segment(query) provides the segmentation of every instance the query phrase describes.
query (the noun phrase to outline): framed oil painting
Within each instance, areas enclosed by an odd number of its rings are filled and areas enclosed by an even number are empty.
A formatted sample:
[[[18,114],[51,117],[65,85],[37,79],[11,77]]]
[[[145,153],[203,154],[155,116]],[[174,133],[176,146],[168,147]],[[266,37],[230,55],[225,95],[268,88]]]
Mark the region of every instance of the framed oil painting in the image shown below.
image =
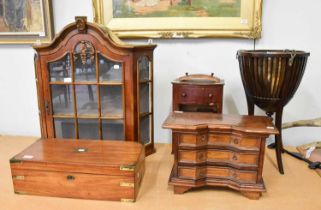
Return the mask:
[[[102,24],[108,27],[120,37],[125,38],[190,38],[213,37],[234,37],[254,39],[260,38],[261,32],[262,0],[93,0],[95,22]]]
[[[50,42],[54,34],[53,30],[52,15],[52,4],[51,0],[0,0],[0,44],[27,44],[46,43]]]

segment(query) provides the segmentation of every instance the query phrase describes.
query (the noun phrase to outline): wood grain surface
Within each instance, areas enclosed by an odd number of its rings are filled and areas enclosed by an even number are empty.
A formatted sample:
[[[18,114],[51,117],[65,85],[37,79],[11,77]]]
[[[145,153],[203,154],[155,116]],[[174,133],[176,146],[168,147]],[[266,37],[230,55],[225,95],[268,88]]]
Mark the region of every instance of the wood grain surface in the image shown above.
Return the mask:
[[[141,181],[144,175],[145,167],[145,155],[144,148],[141,144],[134,142],[86,140],[40,139],[26,149],[22,152],[10,159],[10,164],[14,190],[18,194],[22,194],[52,196],[89,199],[110,200],[120,201],[125,200],[135,201]]]
[[[251,116],[235,115],[217,114],[213,113],[177,112],[171,112],[168,117],[163,124],[163,128],[174,129],[183,129],[188,130],[207,129],[205,128],[211,129],[232,130],[248,133],[273,134],[277,134],[278,131],[273,124],[271,119],[267,117],[263,116]]]
[[[297,160],[287,155],[283,155],[284,165],[287,173],[281,176],[278,172],[275,162],[275,154],[274,150],[266,150],[264,169],[263,174],[267,191],[262,193],[262,198],[258,201],[252,201],[245,198],[235,191],[229,188],[213,187],[198,188],[182,195],[177,195],[173,194],[173,188],[167,184],[169,175],[171,171],[173,162],[173,157],[170,144],[156,144],[157,153],[146,158],[146,171],[144,176],[139,194],[135,203],[128,203],[105,201],[59,198],[53,197],[22,195],[14,194],[10,169],[9,159],[35,141],[35,137],[0,136],[0,166],[1,170],[0,187],[1,185],[0,196],[1,210],[66,210],[74,209],[81,210],[86,210],[90,209],[101,210],[111,209],[124,210],[130,209],[135,210],[149,209],[158,210],[194,210],[198,209],[209,210],[213,209],[228,210],[246,209],[247,210],[273,210],[282,209],[301,210],[302,208],[312,210],[321,210],[321,204],[319,200],[321,192],[321,182],[320,178],[315,171],[308,169],[305,163]],[[293,151],[296,148],[286,148]]]

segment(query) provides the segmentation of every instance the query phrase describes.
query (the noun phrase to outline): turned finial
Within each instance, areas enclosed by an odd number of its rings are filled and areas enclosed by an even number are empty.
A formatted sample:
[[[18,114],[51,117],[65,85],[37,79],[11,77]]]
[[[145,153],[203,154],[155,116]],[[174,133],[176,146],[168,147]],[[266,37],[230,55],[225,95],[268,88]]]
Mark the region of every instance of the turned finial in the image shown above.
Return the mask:
[[[86,33],[87,31],[87,17],[85,16],[76,16],[75,19],[76,25],[78,29],[79,33]]]

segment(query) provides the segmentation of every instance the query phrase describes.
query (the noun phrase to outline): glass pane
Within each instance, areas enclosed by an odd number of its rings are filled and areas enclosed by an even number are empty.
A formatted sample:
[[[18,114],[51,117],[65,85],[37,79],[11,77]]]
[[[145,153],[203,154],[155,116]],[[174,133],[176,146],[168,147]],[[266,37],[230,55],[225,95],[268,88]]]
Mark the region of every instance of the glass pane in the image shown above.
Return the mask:
[[[122,86],[100,86],[101,104],[101,112],[103,116],[118,116],[122,117],[123,115],[123,102],[122,95],[123,97],[122,90]]]
[[[112,140],[124,140],[124,124],[123,120],[102,120],[102,127],[103,135],[103,139]]]
[[[140,88],[139,92],[140,98],[140,113],[146,113],[151,112],[150,101],[150,97],[151,95],[150,90],[151,92],[150,83],[142,83],[144,84],[140,84]]]
[[[140,142],[143,144],[148,144],[151,140],[151,122],[150,120],[151,116],[149,116],[151,115],[140,118]]]
[[[74,71],[75,81],[79,82],[80,81],[86,82],[91,81],[97,81],[96,76],[96,69],[95,62],[96,64],[95,57],[95,51],[91,43],[86,41],[82,41],[76,46],[74,56]]]
[[[49,68],[50,81],[53,82],[59,81],[60,82],[72,82],[70,59],[70,55],[68,54],[61,59],[57,61],[51,62],[48,64]]]
[[[139,77],[140,81],[145,80],[150,80],[150,63],[147,57],[145,56],[139,58],[138,63]]]
[[[73,119],[56,119],[58,118],[54,119],[55,133],[55,137],[58,138],[70,138],[74,139],[75,137],[75,120]]]
[[[99,123],[98,119],[78,119],[78,125],[79,139],[99,139]]]
[[[53,114],[56,115],[73,115],[74,113],[74,107],[72,91],[72,85],[51,85],[51,94],[52,100]]]
[[[98,112],[97,93],[97,85],[76,85],[75,90],[76,90],[77,110],[77,115],[87,115],[98,116]]]
[[[99,55],[99,78],[100,82],[122,82],[122,65],[121,63],[112,61],[106,58],[101,55]]]

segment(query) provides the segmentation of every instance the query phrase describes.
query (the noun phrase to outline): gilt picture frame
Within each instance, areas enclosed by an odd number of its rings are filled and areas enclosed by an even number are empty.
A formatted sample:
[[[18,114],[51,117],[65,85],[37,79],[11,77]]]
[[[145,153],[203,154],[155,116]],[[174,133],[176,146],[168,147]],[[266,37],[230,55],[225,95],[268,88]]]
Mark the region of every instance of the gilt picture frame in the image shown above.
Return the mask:
[[[54,33],[53,27],[52,8],[52,0],[0,0],[0,44],[34,44],[49,43],[53,39]]]
[[[94,21],[108,27],[117,35],[121,38],[236,38],[257,39],[261,37],[262,26],[261,22],[262,12],[262,0],[93,0]]]

